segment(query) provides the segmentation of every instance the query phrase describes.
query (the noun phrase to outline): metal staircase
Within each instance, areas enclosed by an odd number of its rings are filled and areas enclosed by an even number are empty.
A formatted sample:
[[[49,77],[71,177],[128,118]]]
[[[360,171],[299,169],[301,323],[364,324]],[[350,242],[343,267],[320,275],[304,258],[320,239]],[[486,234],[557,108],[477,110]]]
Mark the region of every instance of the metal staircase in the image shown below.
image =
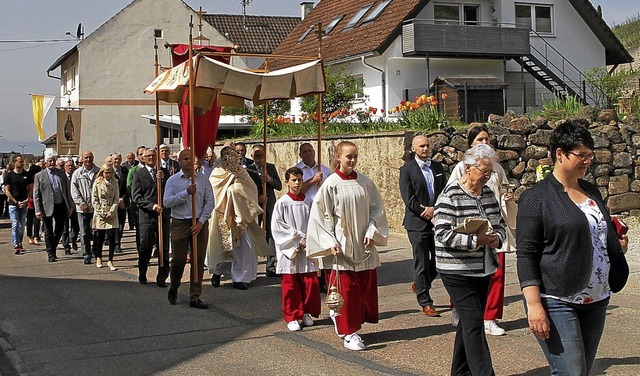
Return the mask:
[[[530,39],[530,54],[514,58],[519,65],[545,87],[560,98],[574,97],[585,105],[600,105],[598,98],[600,97],[589,83],[585,75],[542,37],[534,31],[530,30],[531,35]]]

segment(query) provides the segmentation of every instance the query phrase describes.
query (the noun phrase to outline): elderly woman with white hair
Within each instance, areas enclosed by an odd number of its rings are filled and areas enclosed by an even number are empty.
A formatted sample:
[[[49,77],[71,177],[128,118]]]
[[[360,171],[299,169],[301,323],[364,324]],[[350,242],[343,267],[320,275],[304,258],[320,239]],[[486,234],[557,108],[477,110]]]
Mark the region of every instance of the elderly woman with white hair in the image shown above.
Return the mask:
[[[438,198],[434,215],[434,222],[436,253],[436,269],[459,314],[460,324],[457,328],[452,361],[451,374],[494,375],[488,344],[485,337],[483,315],[491,276],[498,266],[495,249],[500,247],[505,238],[505,224],[500,212],[500,206],[493,192],[487,183],[495,172],[493,166],[497,159],[495,151],[489,145],[479,144],[466,151],[463,159],[464,167],[462,176],[448,185]],[[469,219],[477,219],[476,223],[489,222],[475,230],[469,223]]]

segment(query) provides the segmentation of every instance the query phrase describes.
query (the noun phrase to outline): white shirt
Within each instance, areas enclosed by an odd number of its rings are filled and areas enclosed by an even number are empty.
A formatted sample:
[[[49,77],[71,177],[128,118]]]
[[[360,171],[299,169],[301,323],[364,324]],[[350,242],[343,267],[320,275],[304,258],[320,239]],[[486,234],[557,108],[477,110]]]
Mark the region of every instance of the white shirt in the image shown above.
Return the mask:
[[[171,176],[166,183],[164,196],[163,198],[164,206],[171,208],[171,217],[174,219],[192,219],[192,212],[191,195],[187,192],[187,188],[191,185],[191,180],[182,170]],[[204,224],[211,216],[214,205],[214,199],[212,189],[207,178],[204,174],[196,172],[195,176],[196,182],[196,217],[199,222]]]
[[[303,173],[303,182],[310,180],[318,171],[318,166],[317,161],[312,168],[310,167],[301,161],[294,166],[301,169]],[[309,187],[309,189],[304,193],[312,202],[318,190],[318,184],[314,184]],[[323,176],[322,182],[328,178],[332,173],[330,169],[326,166],[322,164],[321,169]]]

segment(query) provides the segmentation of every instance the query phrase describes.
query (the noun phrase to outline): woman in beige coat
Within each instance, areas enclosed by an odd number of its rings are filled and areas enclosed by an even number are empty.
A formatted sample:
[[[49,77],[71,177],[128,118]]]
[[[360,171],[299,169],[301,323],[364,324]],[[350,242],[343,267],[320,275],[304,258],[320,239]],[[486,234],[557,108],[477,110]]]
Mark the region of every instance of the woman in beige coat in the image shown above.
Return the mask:
[[[95,250],[96,264],[98,268],[102,268],[102,248],[106,235],[108,235],[109,249],[108,266],[113,271],[117,270],[113,263],[113,259],[115,247],[115,232],[119,225],[117,212],[119,197],[118,183],[114,176],[114,171],[111,164],[105,163],[98,172],[94,183],[92,187],[92,205],[94,209],[94,213],[92,221],[92,227],[97,234],[96,245]]]

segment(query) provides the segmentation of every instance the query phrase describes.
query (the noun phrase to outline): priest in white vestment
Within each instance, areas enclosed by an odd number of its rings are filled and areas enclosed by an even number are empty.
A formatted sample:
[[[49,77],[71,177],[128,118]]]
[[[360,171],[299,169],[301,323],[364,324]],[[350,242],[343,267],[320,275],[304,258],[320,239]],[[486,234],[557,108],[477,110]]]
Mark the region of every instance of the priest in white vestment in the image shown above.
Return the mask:
[[[256,218],[263,213],[258,202],[258,194],[256,186],[248,174],[239,164],[239,157],[233,146],[226,146],[221,151],[221,165],[213,169],[209,178],[215,198],[215,205],[210,226],[206,263],[212,276],[212,283],[214,287],[220,286],[221,275],[231,275],[234,289],[247,290],[247,284],[255,280],[257,276],[257,256],[264,256],[271,253],[265,240],[264,231],[257,225]]]

